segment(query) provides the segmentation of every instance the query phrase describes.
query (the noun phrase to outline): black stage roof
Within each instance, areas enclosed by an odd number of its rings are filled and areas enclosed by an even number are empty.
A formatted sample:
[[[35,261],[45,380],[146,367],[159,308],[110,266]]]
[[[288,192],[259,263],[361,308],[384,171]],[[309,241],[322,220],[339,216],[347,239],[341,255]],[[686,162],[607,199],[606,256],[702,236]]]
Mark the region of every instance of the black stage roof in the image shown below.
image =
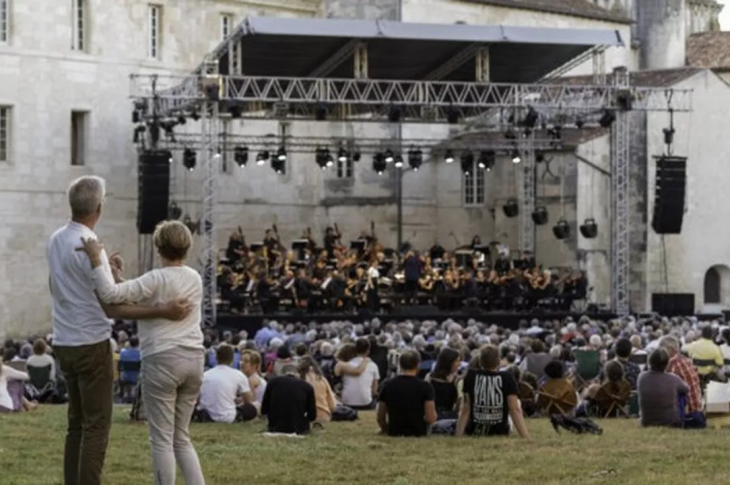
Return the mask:
[[[368,51],[368,78],[373,79],[419,80],[463,51],[476,45],[490,46],[490,81],[505,83],[532,83],[574,58],[597,46],[622,46],[623,42],[617,30],[539,28],[483,25],[407,23],[381,20],[307,19],[253,17],[245,20],[232,35],[214,50],[213,57],[218,59],[221,74],[229,74],[228,50],[240,42],[243,75],[252,76],[307,78],[327,60],[355,41],[366,42]],[[474,57],[440,79],[444,81],[474,82],[476,69]],[[353,54],[349,53],[336,67],[320,77],[345,79],[353,77]]]

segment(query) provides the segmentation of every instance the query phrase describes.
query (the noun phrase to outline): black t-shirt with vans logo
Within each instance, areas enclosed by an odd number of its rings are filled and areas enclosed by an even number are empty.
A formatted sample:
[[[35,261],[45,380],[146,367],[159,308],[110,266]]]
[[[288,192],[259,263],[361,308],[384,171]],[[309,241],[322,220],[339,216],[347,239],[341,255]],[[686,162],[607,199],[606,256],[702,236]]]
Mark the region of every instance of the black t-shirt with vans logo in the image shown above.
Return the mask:
[[[518,394],[517,384],[512,375],[506,372],[494,372],[469,370],[465,378],[463,390],[464,394],[469,396],[471,407],[471,413],[466,429],[466,435],[508,435],[510,431],[509,420],[508,396]]]

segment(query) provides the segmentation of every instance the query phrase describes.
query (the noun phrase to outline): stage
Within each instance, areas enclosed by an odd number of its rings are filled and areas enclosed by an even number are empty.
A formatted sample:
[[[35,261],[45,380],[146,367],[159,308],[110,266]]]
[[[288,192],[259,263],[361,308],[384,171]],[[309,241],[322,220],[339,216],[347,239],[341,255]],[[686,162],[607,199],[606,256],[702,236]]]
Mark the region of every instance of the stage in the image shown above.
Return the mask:
[[[251,338],[267,321],[275,321],[279,323],[326,323],[334,321],[347,321],[358,323],[376,318],[384,323],[411,320],[423,321],[428,320],[442,322],[448,319],[465,323],[471,319],[488,324],[495,324],[506,328],[517,329],[521,320],[529,321],[536,318],[542,321],[549,320],[562,320],[568,317],[572,317],[576,321],[584,315],[593,320],[607,321],[616,318],[616,314],[608,313],[509,312],[505,311],[486,312],[477,310],[456,312],[445,312],[429,307],[411,307],[402,309],[398,312],[378,315],[368,314],[320,313],[313,314],[301,313],[259,314],[238,314],[222,313],[217,316],[216,329],[236,331],[246,330]]]

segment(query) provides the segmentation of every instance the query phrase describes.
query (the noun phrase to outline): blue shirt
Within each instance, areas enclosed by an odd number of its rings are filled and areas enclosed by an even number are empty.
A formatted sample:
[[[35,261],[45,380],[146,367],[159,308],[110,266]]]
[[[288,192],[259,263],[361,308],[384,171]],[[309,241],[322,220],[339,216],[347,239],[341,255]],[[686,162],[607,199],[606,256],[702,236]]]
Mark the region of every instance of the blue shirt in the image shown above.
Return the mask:
[[[120,362],[141,362],[141,354],[139,348],[124,348],[120,353]],[[136,385],[139,376],[139,372],[123,371],[120,375],[120,380],[124,382]]]

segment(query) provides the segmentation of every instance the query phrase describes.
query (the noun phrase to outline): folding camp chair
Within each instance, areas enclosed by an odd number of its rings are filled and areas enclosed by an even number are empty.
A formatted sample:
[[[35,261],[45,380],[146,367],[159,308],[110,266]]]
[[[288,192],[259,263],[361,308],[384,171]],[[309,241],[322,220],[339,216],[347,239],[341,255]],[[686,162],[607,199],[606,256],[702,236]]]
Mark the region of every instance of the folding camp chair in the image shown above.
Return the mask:
[[[596,406],[601,413],[603,418],[624,416],[629,418],[629,412],[627,408],[631,397],[631,387],[628,381],[624,380],[614,383],[608,382],[602,385],[597,392],[594,399]]]
[[[692,362],[696,369],[709,367],[716,368],[716,364],[714,360],[706,359],[692,359]],[[709,381],[716,375],[714,371],[704,375],[699,374],[700,383],[703,394]]]
[[[555,379],[547,382],[542,386],[538,392],[537,399],[537,405],[541,412],[546,415],[560,414],[563,415],[569,415],[573,413],[578,403],[578,397],[572,385],[565,379]]]
[[[533,416],[536,412],[536,394],[534,388],[529,384],[525,382],[519,382],[518,387],[518,395],[521,405],[521,407],[525,416]]]
[[[581,390],[588,385],[591,381],[599,376],[601,369],[600,354],[598,351],[590,350],[576,350],[574,353],[576,363],[575,380],[576,389]]]

